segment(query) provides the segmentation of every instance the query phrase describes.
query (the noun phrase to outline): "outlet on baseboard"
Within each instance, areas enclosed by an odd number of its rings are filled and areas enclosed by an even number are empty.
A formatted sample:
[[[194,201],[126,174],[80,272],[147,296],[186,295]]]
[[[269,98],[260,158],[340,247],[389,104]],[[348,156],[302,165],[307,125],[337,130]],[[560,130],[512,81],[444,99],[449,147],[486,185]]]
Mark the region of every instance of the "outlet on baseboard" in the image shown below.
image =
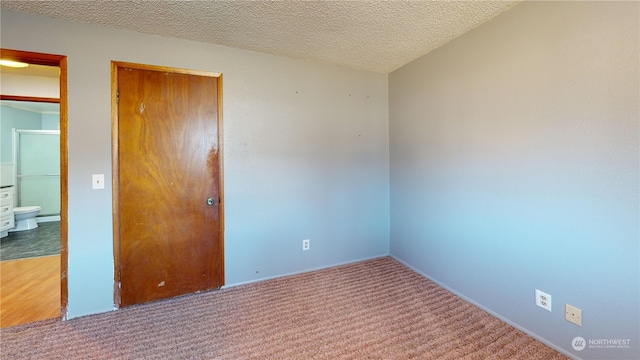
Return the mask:
[[[304,241],[303,239],[302,246],[302,250],[304,250],[305,251],[310,249],[310,239],[305,239]]]
[[[552,310],[551,303],[552,305],[551,299],[551,295],[550,295],[539,290],[535,289],[535,299],[536,305],[542,308],[551,312]]]

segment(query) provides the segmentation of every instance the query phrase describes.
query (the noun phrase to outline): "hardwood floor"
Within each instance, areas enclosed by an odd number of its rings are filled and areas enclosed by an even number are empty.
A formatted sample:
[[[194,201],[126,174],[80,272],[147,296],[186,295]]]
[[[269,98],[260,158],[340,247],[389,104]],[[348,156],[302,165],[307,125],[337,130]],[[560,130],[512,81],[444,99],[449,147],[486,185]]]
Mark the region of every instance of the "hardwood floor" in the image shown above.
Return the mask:
[[[15,260],[0,261],[0,328],[42,320],[60,317],[60,290],[61,286],[60,275],[60,255],[38,257]]]

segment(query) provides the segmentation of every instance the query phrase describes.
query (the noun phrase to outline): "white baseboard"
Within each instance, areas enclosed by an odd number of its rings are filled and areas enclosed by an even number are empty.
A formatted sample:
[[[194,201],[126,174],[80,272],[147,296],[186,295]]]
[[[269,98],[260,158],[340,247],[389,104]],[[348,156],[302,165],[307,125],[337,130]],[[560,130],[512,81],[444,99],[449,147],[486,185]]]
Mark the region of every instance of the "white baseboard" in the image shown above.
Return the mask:
[[[226,284],[220,288],[225,289],[258,282],[284,277],[305,273],[334,267],[344,265],[350,264],[373,259],[389,256],[389,254],[381,254],[368,257],[355,259],[342,262],[334,263],[327,265],[320,266],[298,271],[290,272],[278,275],[264,277],[252,280],[246,281],[230,284]]]
[[[39,223],[51,222],[60,221],[60,217],[59,215],[55,215],[53,216],[44,216],[36,217],[36,221]]]

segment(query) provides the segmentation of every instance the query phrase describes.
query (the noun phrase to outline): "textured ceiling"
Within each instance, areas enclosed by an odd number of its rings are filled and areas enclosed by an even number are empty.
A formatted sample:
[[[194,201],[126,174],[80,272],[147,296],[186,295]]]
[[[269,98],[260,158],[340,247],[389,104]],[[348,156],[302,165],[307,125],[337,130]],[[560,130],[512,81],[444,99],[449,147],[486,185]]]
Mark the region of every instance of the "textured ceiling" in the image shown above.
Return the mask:
[[[146,33],[186,39],[296,58],[325,62],[382,73],[389,73],[474,28],[513,6],[518,1],[249,1],[78,1],[74,0],[36,1],[1,0],[0,8],[58,18],[103,25]]]

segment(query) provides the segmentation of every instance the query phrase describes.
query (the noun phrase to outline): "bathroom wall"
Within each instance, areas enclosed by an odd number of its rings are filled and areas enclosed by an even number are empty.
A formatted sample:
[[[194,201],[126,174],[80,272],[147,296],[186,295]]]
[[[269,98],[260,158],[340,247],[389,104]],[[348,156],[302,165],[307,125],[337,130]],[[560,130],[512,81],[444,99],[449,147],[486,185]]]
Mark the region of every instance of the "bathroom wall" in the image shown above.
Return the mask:
[[[423,57],[390,74],[391,254],[420,272],[499,317],[575,357],[586,359],[640,359],[640,209],[640,133],[640,2],[524,2],[492,20]],[[564,320],[564,305],[568,303],[582,309],[582,327]],[[552,312],[534,305],[534,288],[552,295]],[[572,341],[577,337],[585,338],[585,349],[574,349]]]
[[[53,114],[55,113],[43,113],[42,116],[42,127],[41,125],[42,130],[60,130],[60,117],[59,113]]]
[[[1,91],[3,95],[23,96],[47,98],[59,98],[60,94],[59,87],[59,79],[55,78],[39,76],[26,76],[19,74],[0,72],[0,81],[2,85]],[[9,48],[3,45],[3,48]]]
[[[112,190],[110,186],[103,190],[91,190],[91,174],[104,174],[107,179],[111,177],[111,97],[110,61],[115,60],[223,73],[224,186],[225,196],[225,277],[228,286],[389,254],[388,84],[386,75],[205,44],[70,22],[2,10],[0,39],[4,48],[68,55],[69,133],[68,262],[69,317],[113,310]],[[311,250],[301,252],[302,239],[311,239]]]
[[[14,167],[13,163],[0,163],[0,186],[4,186],[15,185],[15,177],[14,172],[15,167]]]
[[[13,161],[12,156],[12,128],[31,130],[40,130],[42,127],[42,115],[38,113],[14,108],[2,105],[0,105],[0,163],[10,163]]]
[[[53,174],[59,174],[59,135],[30,136],[31,139],[48,139],[43,143],[42,141],[30,142],[23,141],[20,145],[25,149],[34,151],[23,151],[23,154],[31,153],[31,174],[45,174],[45,177],[36,177],[24,178],[17,182],[15,177],[17,169],[13,162],[13,128],[21,130],[59,130],[59,114],[52,111],[39,112],[40,110],[32,107],[30,102],[18,103],[3,100],[0,106],[0,157],[1,161],[0,170],[0,181],[2,185],[19,185],[14,194],[14,206],[22,206],[37,205],[41,206],[40,216],[60,214],[60,178],[47,176]],[[59,106],[56,104],[47,104],[47,108],[53,108]],[[23,175],[27,171],[24,167],[20,167]],[[31,82],[35,88],[44,87]],[[36,77],[23,77],[31,80]],[[42,80],[47,78],[37,77]],[[25,135],[20,135],[22,139]]]

